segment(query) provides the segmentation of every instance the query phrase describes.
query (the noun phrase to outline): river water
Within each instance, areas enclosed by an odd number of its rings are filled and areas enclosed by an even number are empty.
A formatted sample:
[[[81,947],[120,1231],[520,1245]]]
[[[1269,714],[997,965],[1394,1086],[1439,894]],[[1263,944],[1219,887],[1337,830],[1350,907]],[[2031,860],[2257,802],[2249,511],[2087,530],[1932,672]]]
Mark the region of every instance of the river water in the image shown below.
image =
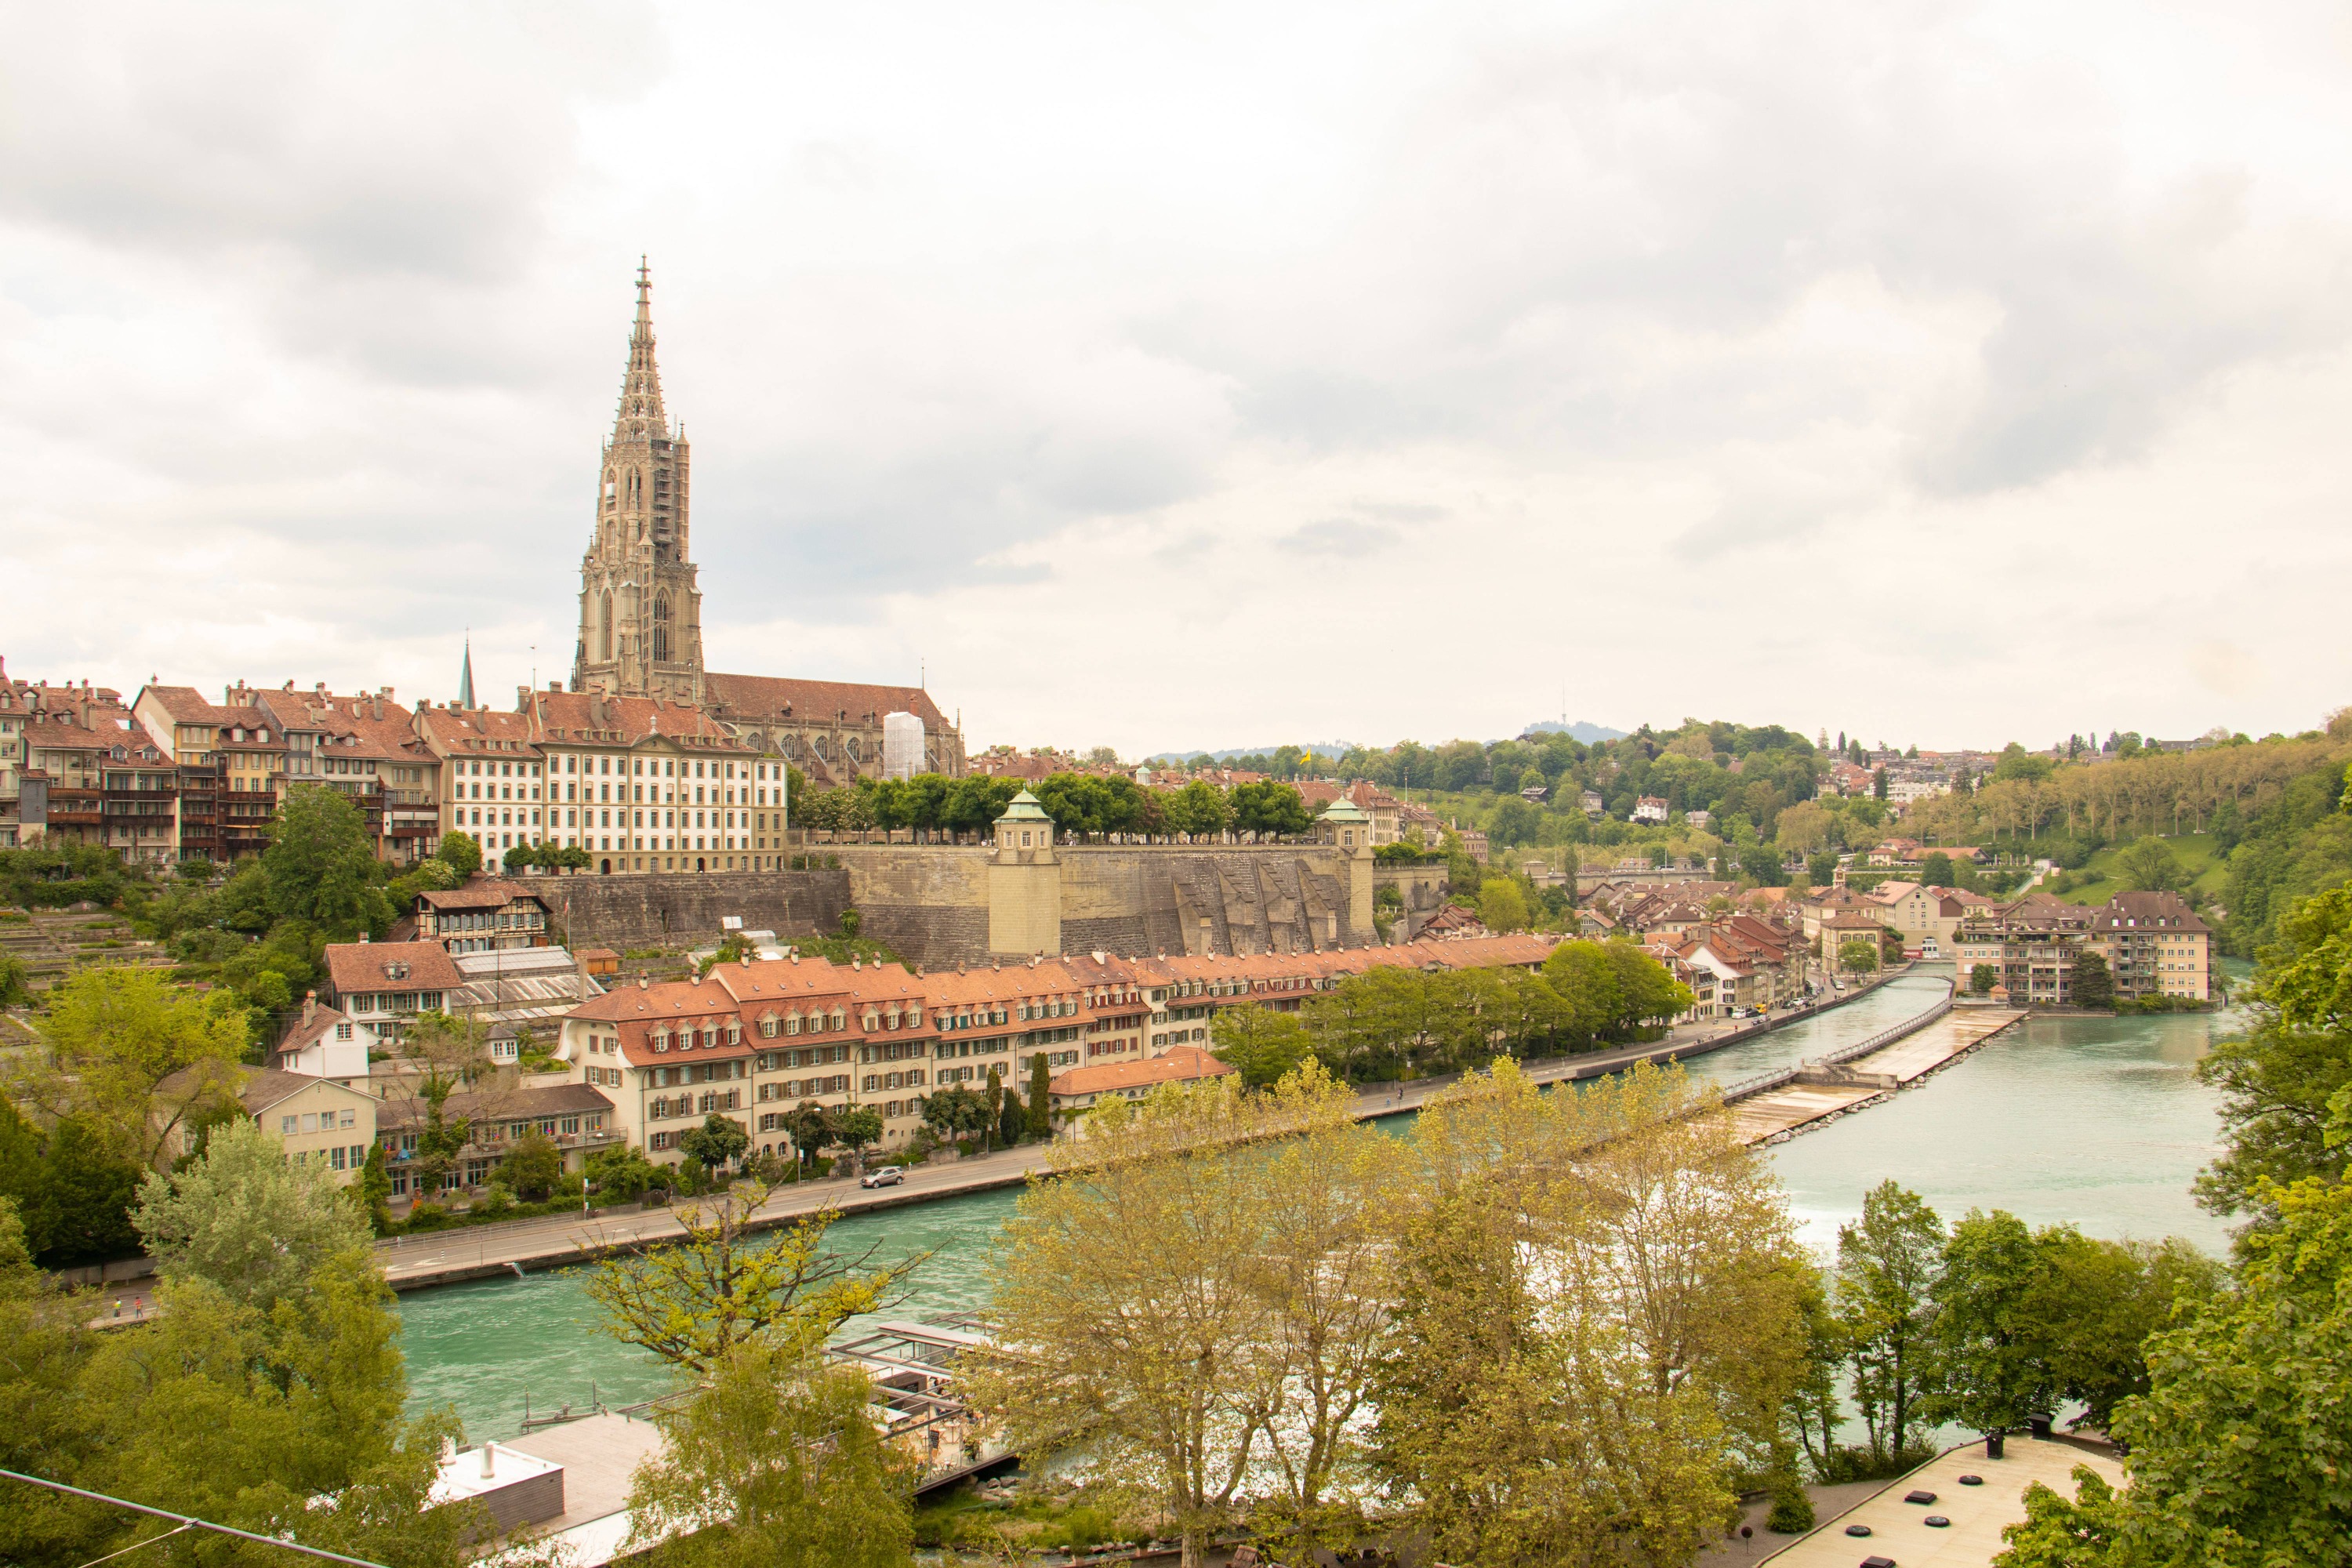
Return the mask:
[[[2033,1018],[1916,1089],[1772,1150],[1771,1157],[1808,1243],[1832,1250],[1837,1225],[1858,1215],[1864,1191],[1892,1175],[1950,1219],[1972,1207],[2005,1207],[2035,1225],[2068,1221],[2098,1237],[2183,1235],[2217,1254],[2228,1245],[2223,1226],[2194,1206],[2188,1184],[2214,1151],[2214,1100],[2192,1071],[2228,1014],[2126,1018]],[[415,1405],[454,1405],[472,1437],[512,1437],[525,1415],[571,1405],[632,1403],[670,1391],[670,1374],[648,1354],[604,1337],[577,1275],[562,1272],[452,1286],[404,1296],[399,1305]],[[842,1220],[831,1237],[852,1254],[877,1242],[888,1257],[929,1251],[896,1317],[973,1309],[981,1305],[986,1249],[1018,1194],[1011,1188]],[[1688,1063],[1690,1070],[1725,1084],[1858,1041],[1934,1004],[1949,970],[1906,974],[1856,1003]]]

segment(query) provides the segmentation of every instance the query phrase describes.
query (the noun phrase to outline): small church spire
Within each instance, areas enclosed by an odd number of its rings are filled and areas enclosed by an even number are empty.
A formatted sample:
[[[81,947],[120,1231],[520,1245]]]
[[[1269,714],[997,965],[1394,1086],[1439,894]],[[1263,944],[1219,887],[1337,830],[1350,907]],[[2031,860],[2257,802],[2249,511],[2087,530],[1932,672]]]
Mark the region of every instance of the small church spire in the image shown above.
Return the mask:
[[[458,704],[461,709],[471,710],[476,706],[473,679],[470,663],[470,638],[468,634],[466,641],[458,690]]]

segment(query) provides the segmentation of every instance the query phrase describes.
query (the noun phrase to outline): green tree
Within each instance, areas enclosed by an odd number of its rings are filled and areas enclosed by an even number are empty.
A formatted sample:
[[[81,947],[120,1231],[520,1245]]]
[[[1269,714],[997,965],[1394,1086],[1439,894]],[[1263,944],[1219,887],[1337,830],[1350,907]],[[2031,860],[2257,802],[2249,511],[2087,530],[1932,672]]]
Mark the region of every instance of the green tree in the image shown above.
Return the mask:
[[[366,1162],[356,1187],[357,1195],[366,1213],[373,1229],[379,1236],[389,1234],[393,1222],[388,1205],[393,1191],[383,1143],[371,1144]]]
[[[1927,887],[1949,889],[1957,885],[1954,864],[1950,856],[1939,849],[1927,855],[1924,860],[1920,880]]]
[[[2083,950],[2076,952],[2074,964],[2071,1000],[2074,1005],[2084,1008],[2100,1009],[2113,1007],[2116,998],[2112,973],[2104,957],[2097,952]]]
[[[454,831],[441,837],[434,857],[448,867],[460,881],[476,874],[481,869],[482,858],[479,845],[472,837],[462,831]]]
[[[1032,1141],[1045,1141],[1053,1136],[1053,1130],[1050,1085],[1051,1076],[1046,1051],[1037,1050],[1030,1058],[1031,1070],[1027,1105],[1028,1115],[1026,1135]]]
[[[878,1267],[872,1265],[880,1243],[853,1259],[825,1249],[824,1236],[839,1215],[830,1209],[803,1217],[773,1240],[749,1229],[747,1221],[774,1193],[773,1184],[761,1184],[751,1192],[730,1192],[676,1211],[684,1237],[677,1241],[637,1245],[598,1261],[586,1274],[585,1292],[606,1314],[603,1331],[624,1342],[639,1345],[690,1374],[707,1375],[740,1346],[755,1343],[796,1355],[813,1353],[845,1320],[890,1304],[901,1282],[929,1254]]]
[[[2000,981],[2000,973],[1994,965],[1988,963],[1979,963],[1970,968],[1969,989],[1974,995],[1988,995]]]
[[[2054,1410],[2063,1383],[2045,1321],[2027,1308],[2044,1266],[2044,1248],[2013,1214],[1972,1210],[1954,1226],[1945,1243],[1932,1294],[1936,1309],[1930,1322],[1934,1377],[1919,1406],[1925,1421],[1958,1423],[1986,1432],[2022,1427],[2031,1413]]]
[[[654,1546],[653,1562],[677,1568],[894,1568],[911,1562],[910,1468],[903,1455],[887,1446],[870,1417],[871,1384],[856,1370],[829,1366],[805,1350],[752,1342],[733,1347],[685,1402],[656,1416],[666,1441],[635,1473],[629,1498],[635,1547]]]
[[[650,1187],[660,1184],[665,1173],[647,1160],[643,1151],[631,1144],[601,1150],[588,1157],[584,1177],[596,1193],[610,1201],[632,1201]]]
[[[279,1139],[241,1117],[211,1134],[202,1157],[170,1177],[150,1172],[140,1190],[134,1225],[164,1280],[203,1279],[232,1301],[267,1313],[281,1300],[305,1289],[312,1277],[333,1258],[366,1248],[370,1238],[366,1220],[322,1160],[289,1158]]]
[[[732,1167],[749,1147],[750,1136],[739,1123],[715,1111],[706,1116],[704,1122],[681,1135],[677,1143],[682,1154],[707,1171],[718,1173]]]
[[[29,971],[23,959],[14,952],[0,952],[0,1008],[25,1006],[31,999]]]
[[[1865,1194],[1861,1218],[1840,1227],[1834,1284],[1837,1318],[1848,1352],[1853,1394],[1874,1457],[1883,1468],[1902,1465],[1911,1455],[1923,1421],[1920,1404],[1932,1380],[1931,1322],[1943,1241],[1940,1221],[1920,1199],[1889,1179]]]
[[[496,1178],[525,1202],[541,1202],[551,1197],[564,1174],[562,1155],[551,1140],[534,1131],[510,1144],[496,1173]]]
[[[1874,972],[1881,964],[1877,943],[1863,939],[1855,939],[1842,942],[1837,956],[1839,968],[1846,973],[1864,973]]]
[[[2273,1191],[2309,1178],[2332,1179],[2343,1169],[2344,1153],[2328,1141],[2331,1107],[2352,1097],[2352,887],[2316,895],[2297,904],[2279,921],[2277,945],[2265,949],[2257,973],[2242,993],[2253,1021],[2243,1036],[2221,1038],[2199,1067],[2200,1075],[2221,1090],[2223,1152],[2197,1182],[2200,1202],[2216,1212],[2265,1217],[2273,1208]]]
[[[303,921],[338,942],[354,941],[363,932],[380,933],[388,927],[394,914],[379,881],[380,868],[359,809],[341,793],[317,784],[294,784],[285,791],[261,861],[271,910],[278,919]]]
[[[854,1158],[862,1159],[863,1148],[879,1142],[884,1131],[882,1114],[878,1108],[869,1105],[858,1105],[846,1108],[835,1113],[833,1124],[833,1142],[849,1151]]]
[[[1253,1003],[1220,1008],[1212,1021],[1211,1053],[1237,1069],[1244,1085],[1251,1088],[1269,1087],[1290,1074],[1315,1053],[1299,1014],[1282,1012]]]
[[[786,1130],[797,1153],[803,1163],[813,1160],[825,1148],[832,1145],[835,1136],[835,1116],[826,1108],[813,1100],[805,1100],[786,1115]]]
[[[43,1141],[38,1183],[26,1200],[24,1217],[44,1268],[65,1268],[134,1256],[140,1244],[129,1214],[142,1174],[140,1167],[124,1159],[78,1120],[69,1116],[53,1123]]]
[[[1230,805],[1223,791],[1207,780],[1194,779],[1162,802],[1168,825],[1176,832],[1197,837],[1213,836],[1223,832],[1233,823]]]
[[[1295,837],[1307,832],[1313,819],[1297,790],[1286,784],[1265,781],[1237,785],[1231,796],[1234,826],[1239,831],[1277,836]]]
[[[38,1026],[53,1071],[18,1074],[20,1091],[56,1115],[74,1118],[111,1154],[153,1170],[168,1164],[176,1152],[180,1131],[192,1115],[232,1094],[232,1068],[245,1049],[247,1035],[245,1011],[225,998],[179,987],[155,970],[110,966],[81,970],[53,987]]]
[[[364,1253],[345,1253],[319,1268],[298,1296],[282,1299],[269,1313],[234,1300],[201,1279],[163,1285],[153,1321],[104,1336],[79,1384],[90,1415],[95,1458],[78,1479],[96,1489],[139,1498],[169,1498],[174,1506],[212,1520],[405,1568],[458,1568],[488,1519],[478,1504],[430,1507],[442,1445],[457,1429],[446,1415],[404,1422],[404,1383],[389,1291]],[[122,1521],[107,1544],[118,1550],[155,1534],[151,1522]]]
[[[2273,1193],[2274,1220],[2245,1235],[2237,1286],[2185,1321],[2153,1335],[2146,1346],[2150,1391],[2122,1405],[2113,1429],[2130,1447],[2132,1487],[2123,1499],[2123,1534],[2130,1563],[2341,1565],[2352,1562],[2352,1510],[2341,1478],[2352,1473],[2352,1402],[2344,1397],[2346,1366],[2352,1365],[2352,1191],[2339,1180],[2307,1179]]]
[[[2143,837],[2121,851],[2117,858],[2117,867],[2127,885],[2136,889],[2152,891],[2176,891],[2183,885],[2183,868],[2172,847],[2159,837]]]
[[[1000,1100],[996,1135],[997,1145],[1001,1147],[1012,1147],[1022,1142],[1027,1136],[1028,1114],[1018,1091],[1007,1084]]]
[[[1518,885],[1507,878],[1487,878],[1479,888],[1479,907],[1482,920],[1491,930],[1505,932],[1523,930],[1528,924],[1528,906]]]
[[[965,1086],[956,1085],[931,1092],[924,1101],[922,1121],[937,1133],[948,1139],[980,1132],[987,1126],[989,1112],[985,1099]]]

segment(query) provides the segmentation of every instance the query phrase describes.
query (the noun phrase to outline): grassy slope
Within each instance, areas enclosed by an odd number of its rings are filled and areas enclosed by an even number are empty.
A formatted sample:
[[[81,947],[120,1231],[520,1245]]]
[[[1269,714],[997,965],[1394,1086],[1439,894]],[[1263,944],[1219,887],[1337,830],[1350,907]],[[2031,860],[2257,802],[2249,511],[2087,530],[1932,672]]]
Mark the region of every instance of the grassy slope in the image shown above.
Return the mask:
[[[2194,889],[2207,898],[2219,896],[2222,884],[2224,860],[2210,835],[2191,834],[2170,837],[2166,840],[2188,873]],[[2119,847],[2109,847],[2095,855],[2080,875],[2086,873],[2097,879],[2057,895],[2068,902],[2102,906],[2118,892],[2128,890],[2118,873]]]

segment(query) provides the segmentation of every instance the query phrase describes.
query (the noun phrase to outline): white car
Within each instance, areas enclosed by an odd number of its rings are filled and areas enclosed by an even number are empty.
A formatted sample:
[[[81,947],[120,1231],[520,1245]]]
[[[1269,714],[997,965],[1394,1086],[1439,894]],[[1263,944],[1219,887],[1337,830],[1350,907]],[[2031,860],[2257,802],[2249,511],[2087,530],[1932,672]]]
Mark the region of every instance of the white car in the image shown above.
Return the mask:
[[[873,1171],[861,1177],[861,1187],[870,1189],[904,1184],[904,1175],[902,1168],[896,1166],[885,1166]]]

